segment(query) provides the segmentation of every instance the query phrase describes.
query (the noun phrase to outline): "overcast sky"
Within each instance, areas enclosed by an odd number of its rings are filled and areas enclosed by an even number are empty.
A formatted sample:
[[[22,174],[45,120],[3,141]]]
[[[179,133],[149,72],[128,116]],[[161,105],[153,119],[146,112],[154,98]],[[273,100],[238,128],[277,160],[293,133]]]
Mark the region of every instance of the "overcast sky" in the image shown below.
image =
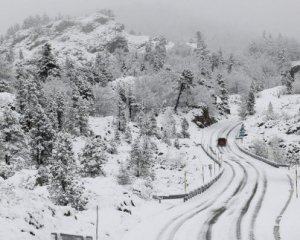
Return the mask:
[[[164,35],[171,39],[175,39],[188,38],[194,35],[195,31],[200,30],[205,34],[207,39],[215,47],[222,47],[226,45],[233,47],[251,40],[254,37],[260,34],[265,30],[277,35],[279,33],[300,39],[300,32],[299,28],[300,20],[300,0],[0,0],[0,33],[4,33],[9,26],[15,23],[20,22],[29,15],[41,14],[46,13],[51,16],[55,16],[59,13],[73,15],[82,15],[93,12],[98,9],[105,8],[109,8],[113,9],[117,16],[118,21],[126,24],[127,29],[133,29],[149,35]]]

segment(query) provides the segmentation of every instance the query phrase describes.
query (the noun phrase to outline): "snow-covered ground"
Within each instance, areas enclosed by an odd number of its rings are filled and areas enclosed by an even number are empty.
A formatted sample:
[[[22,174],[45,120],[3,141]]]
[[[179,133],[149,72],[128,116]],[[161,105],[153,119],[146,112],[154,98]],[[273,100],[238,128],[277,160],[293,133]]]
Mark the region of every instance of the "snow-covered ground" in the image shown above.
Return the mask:
[[[7,180],[0,180],[0,239],[13,240],[24,239],[28,240],[49,239],[52,232],[95,236],[96,207],[99,206],[100,239],[116,239],[133,240],[142,238],[146,240],[203,239],[279,239],[298,240],[300,235],[299,223],[300,217],[300,200],[295,198],[294,170],[277,169],[256,160],[241,152],[235,144],[239,121],[236,115],[230,118],[203,130],[196,127],[191,121],[197,112],[175,114],[176,126],[180,129],[181,118],[185,117],[190,124],[189,132],[191,136],[187,139],[180,139],[180,149],[168,145],[159,140],[155,140],[160,154],[155,161],[155,180],[149,184],[140,179],[134,179],[131,186],[120,186],[116,179],[121,162],[126,160],[129,155],[130,147],[123,139],[117,155],[110,155],[104,169],[107,176],[83,179],[86,188],[85,195],[89,200],[86,211],[78,212],[69,207],[57,207],[49,200],[47,187],[35,186],[37,170],[33,168],[20,171]],[[151,198],[152,195],[166,195],[184,192],[184,172],[187,171],[188,192],[202,185],[202,166],[204,166],[205,182],[211,180],[208,165],[213,163],[203,151],[200,144],[212,154],[221,154],[225,170],[220,180],[207,191],[185,203],[181,200],[164,201],[160,204]],[[257,115],[245,121],[247,129],[251,129],[249,139],[259,136],[259,126],[255,135],[255,124],[249,125],[262,117],[271,99],[275,110],[293,117],[297,114],[298,96],[282,96],[278,99],[276,93],[282,88],[275,88],[261,93],[257,101]],[[109,141],[113,138],[113,116],[103,118],[90,118],[90,126],[94,133]],[[78,155],[84,145],[85,138],[74,138],[74,150]],[[221,149],[216,146],[216,139],[221,136],[229,138],[228,147]],[[163,124],[166,113],[160,113],[157,119],[159,127]],[[9,102],[13,99],[12,95],[6,96],[0,95]],[[233,109],[233,115],[237,113],[236,104]],[[139,133],[133,130],[133,138]],[[292,102],[288,110],[286,104]],[[236,95],[234,103],[239,101]],[[132,124],[132,129],[136,129]]]
[[[292,146],[296,146],[300,147],[300,95],[295,94],[293,95],[284,95],[285,88],[280,86],[274,88],[268,89],[258,93],[255,106],[255,115],[247,117],[247,118],[244,122],[248,136],[244,138],[243,145],[247,148],[252,147],[255,142],[262,141],[269,144],[274,140],[279,142],[281,149],[285,151],[289,150]],[[277,156],[272,155],[272,151],[269,151],[269,158],[271,159]],[[269,107],[271,103],[273,110],[270,114]],[[283,162],[287,161],[285,158]]]
[[[10,178],[0,182],[0,222],[1,226],[0,239],[12,240],[21,239],[50,239],[51,232],[95,236],[96,207],[99,206],[100,239],[118,239],[142,220],[149,218],[163,211],[182,204],[183,200],[169,201],[164,201],[160,204],[151,197],[155,195],[164,195],[184,193],[184,172],[187,172],[187,192],[195,189],[208,182],[218,173],[219,169],[216,168],[215,172],[209,173],[208,165],[213,165],[212,161],[203,151],[199,144],[205,142],[205,130],[200,130],[191,121],[197,112],[190,112],[186,114],[181,113],[175,116],[176,127],[179,132],[182,118],[186,118],[190,125],[189,133],[191,135],[189,139],[180,139],[180,149],[175,148],[173,144],[174,140],[170,146],[158,139],[154,140],[158,148],[159,155],[154,164],[155,179],[150,184],[141,179],[134,179],[130,186],[120,186],[117,182],[117,176],[119,172],[120,163],[125,162],[129,156],[131,148],[122,138],[122,144],[118,148],[118,154],[110,155],[108,160],[104,167],[106,177],[86,178],[82,179],[86,189],[84,194],[89,200],[86,211],[79,212],[69,207],[62,207],[56,206],[50,201],[47,187],[36,186],[36,180],[37,170],[33,167],[18,172]],[[93,133],[110,142],[114,137],[114,117],[95,118],[91,117],[89,123]],[[74,151],[76,155],[80,154],[86,141],[84,137],[74,138]],[[13,95],[4,93],[0,97],[4,106],[13,101]],[[165,122],[166,113],[162,113],[157,118],[159,127]],[[138,134],[138,128],[131,124],[134,139]],[[204,183],[203,180],[202,169],[204,169]]]

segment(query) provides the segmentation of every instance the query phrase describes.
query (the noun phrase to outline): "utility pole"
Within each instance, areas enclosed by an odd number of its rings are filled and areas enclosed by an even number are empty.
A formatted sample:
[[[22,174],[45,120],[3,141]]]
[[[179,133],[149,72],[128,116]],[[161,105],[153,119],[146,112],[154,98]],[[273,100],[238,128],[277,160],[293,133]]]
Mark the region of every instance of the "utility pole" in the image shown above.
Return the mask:
[[[98,240],[98,232],[99,218],[99,207],[97,204],[96,212],[97,210],[96,215],[96,240]]]

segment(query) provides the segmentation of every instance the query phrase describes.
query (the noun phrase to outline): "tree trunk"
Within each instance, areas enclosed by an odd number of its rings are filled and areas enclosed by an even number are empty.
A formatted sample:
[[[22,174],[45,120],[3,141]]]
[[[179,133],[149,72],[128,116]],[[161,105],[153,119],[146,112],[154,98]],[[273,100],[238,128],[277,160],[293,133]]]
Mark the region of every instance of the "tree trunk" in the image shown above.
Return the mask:
[[[5,155],[5,163],[8,165],[10,165],[10,156],[9,155]]]
[[[180,99],[183,89],[183,84],[181,84],[178,96],[174,110],[176,114],[177,113],[177,109],[179,104]]]

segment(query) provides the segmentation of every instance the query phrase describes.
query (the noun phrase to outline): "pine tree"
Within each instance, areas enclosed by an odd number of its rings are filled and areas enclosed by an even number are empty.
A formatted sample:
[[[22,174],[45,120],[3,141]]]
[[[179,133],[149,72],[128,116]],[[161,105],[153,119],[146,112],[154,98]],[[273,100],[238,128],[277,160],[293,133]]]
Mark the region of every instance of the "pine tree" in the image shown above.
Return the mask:
[[[96,177],[102,175],[104,175],[103,166],[107,159],[105,152],[105,147],[103,141],[98,137],[93,137],[87,140],[87,142],[80,157],[83,174],[84,176],[89,177]]]
[[[61,131],[64,129],[64,125],[66,116],[66,100],[64,96],[61,92],[57,92],[55,96],[55,100],[57,108],[56,111],[58,127],[58,130]]]
[[[118,184],[122,185],[126,185],[130,184],[130,178],[128,169],[125,167],[123,163],[121,163],[117,177]]]
[[[127,99],[125,89],[123,86],[119,85],[117,89],[118,97],[118,121],[117,119],[118,129],[119,131],[124,132],[126,128],[127,124],[126,113],[126,107]]]
[[[150,136],[154,136],[158,137],[158,130],[156,116],[155,118],[155,114],[153,111],[150,116]]]
[[[79,107],[78,105],[76,120],[77,118],[77,122],[76,125],[78,128],[81,135],[88,136],[89,134],[89,114],[88,101],[85,100],[80,97],[78,101]],[[76,112],[76,109],[75,110]]]
[[[125,141],[129,144],[131,144],[132,140],[132,136],[130,127],[128,126],[127,125],[125,132]]]
[[[150,63],[152,66],[154,71],[158,71],[162,69],[164,66],[166,59],[167,54],[166,47],[167,42],[165,38],[161,37],[160,37],[157,44],[156,45],[154,50],[152,54],[152,59],[150,62]]]
[[[130,155],[130,165],[129,163],[130,168],[133,172],[134,176],[139,177],[147,177],[151,176],[151,169],[153,157],[152,146],[150,140],[148,136],[141,136],[135,140],[132,146],[131,152]]]
[[[141,176],[141,151],[140,142],[140,138],[137,138],[133,143],[131,148],[130,157],[130,162],[129,164],[130,168],[133,172],[134,176],[139,177]]]
[[[254,82],[252,82],[249,93],[248,92],[248,97],[246,101],[246,104],[247,114],[252,115],[256,114],[255,113],[255,86]]]
[[[114,139],[115,143],[119,145],[121,143],[121,139],[120,132],[116,127],[114,134],[115,132],[114,137]]]
[[[189,131],[188,133],[189,125],[189,124],[186,118],[183,118],[182,123],[181,121],[182,133],[183,138],[189,138],[190,136]]]
[[[3,92],[10,92],[11,90],[10,86],[9,85],[8,81],[4,80],[5,79],[0,79],[0,93]]]
[[[93,82],[94,84],[97,83],[104,87],[108,85],[107,84],[113,80],[113,75],[109,70],[109,56],[107,52],[102,52],[104,53],[99,53],[97,54],[94,66],[94,73]]]
[[[167,110],[165,114],[165,119],[164,128],[169,139],[177,137],[177,133],[176,122],[173,113],[170,109],[167,109]]]
[[[128,99],[127,97],[128,102],[129,118],[132,122],[135,119],[136,115],[138,112],[138,104],[136,98],[134,94],[132,85],[129,85],[128,94]]]
[[[54,96],[52,95],[50,95],[50,99],[49,97],[48,102],[46,110],[47,115],[52,125],[53,130],[58,131],[58,124],[57,109],[57,105],[56,101],[53,101]]]
[[[229,96],[227,88],[226,88],[224,80],[222,75],[220,74],[218,74],[217,79],[217,83],[219,87],[220,95],[220,103],[218,105],[219,110],[222,115],[225,114],[230,114],[230,110],[228,100],[229,100]]]
[[[61,131],[58,135],[56,140],[54,144],[53,153],[50,163],[50,167],[51,181],[49,189],[50,196],[52,200],[56,205],[65,206],[69,205],[77,210],[83,210],[88,200],[83,197],[83,193],[84,189],[82,185],[79,184],[75,158],[74,153],[72,149],[72,145],[71,136]]]
[[[181,75],[178,81],[178,95],[175,106],[174,111],[177,112],[177,109],[179,105],[181,94],[182,96],[183,91],[190,90],[191,87],[193,87],[193,81],[194,77],[192,72],[189,70],[184,70]]]
[[[18,165],[17,159],[20,157],[26,160],[28,153],[27,151],[28,147],[25,135],[19,123],[19,117],[17,113],[10,108],[6,107],[3,112],[0,123],[0,150],[1,154],[0,155],[0,160],[2,157],[6,165],[10,165],[14,163]]]
[[[287,94],[292,94],[294,90],[293,83],[294,83],[294,79],[292,77],[290,73],[288,73],[284,76],[285,80],[285,82],[284,80],[286,86],[287,92]]]
[[[41,165],[47,163],[52,154],[53,143],[55,138],[55,132],[52,127],[52,125],[49,119],[40,105],[39,104],[33,109],[27,109],[31,113],[27,115],[32,117],[31,126],[29,133],[31,140],[30,139],[31,152],[31,156],[33,160],[38,164],[36,165]]]
[[[270,101],[268,106],[267,113],[267,119],[270,120],[274,119],[274,113],[273,106],[271,102]]]
[[[200,71],[203,76],[209,76],[210,61],[209,56],[209,51],[203,37],[202,33],[199,30],[196,34],[196,38],[197,44],[195,51],[196,57],[198,62],[198,66]]]
[[[43,47],[42,49],[41,56],[38,61],[38,68],[39,70],[38,75],[40,79],[44,82],[49,78],[47,77],[59,77],[61,76],[61,72],[60,68],[57,63],[52,53],[52,49],[50,44],[48,43],[46,43]]]
[[[233,53],[232,55],[231,53],[227,61],[227,72],[230,74],[232,71],[235,64],[235,61]]]

